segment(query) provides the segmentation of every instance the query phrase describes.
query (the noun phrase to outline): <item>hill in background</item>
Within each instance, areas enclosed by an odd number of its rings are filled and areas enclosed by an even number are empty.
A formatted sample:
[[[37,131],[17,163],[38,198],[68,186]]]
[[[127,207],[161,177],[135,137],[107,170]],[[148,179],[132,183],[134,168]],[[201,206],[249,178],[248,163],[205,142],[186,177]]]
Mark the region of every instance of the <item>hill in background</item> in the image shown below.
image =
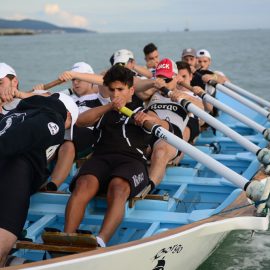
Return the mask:
[[[15,32],[23,34],[24,33],[28,34],[45,33],[96,33],[96,31],[88,30],[82,28],[64,27],[60,27],[53,24],[41,21],[28,19],[20,20],[10,20],[0,19],[0,32],[5,33],[10,33]]]

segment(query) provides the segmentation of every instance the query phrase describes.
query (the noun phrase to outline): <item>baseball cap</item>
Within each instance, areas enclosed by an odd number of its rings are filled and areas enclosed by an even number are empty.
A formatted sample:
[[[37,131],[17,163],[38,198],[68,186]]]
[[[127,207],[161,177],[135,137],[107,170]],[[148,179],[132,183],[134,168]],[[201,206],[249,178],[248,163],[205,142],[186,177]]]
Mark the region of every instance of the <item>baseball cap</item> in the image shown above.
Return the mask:
[[[167,78],[171,78],[175,75],[178,74],[178,70],[176,65],[175,62],[168,58],[163,58],[158,64],[156,68],[156,76],[163,76]]]
[[[207,58],[211,59],[211,55],[210,55],[209,51],[208,51],[204,49],[200,49],[202,50],[198,50],[197,53],[197,57],[209,57]]]
[[[113,63],[114,65],[118,63],[122,63],[127,64],[130,59],[134,59],[134,56],[132,52],[128,50],[124,49],[123,49],[116,51],[114,54],[114,63]]]
[[[17,76],[15,70],[10,66],[5,63],[0,63],[0,79],[2,79],[8,75],[12,75]]]
[[[63,103],[67,110],[68,111],[70,112],[72,121],[71,122],[71,126],[69,130],[66,130],[65,138],[69,137],[67,138],[71,140],[72,140],[73,136],[73,127],[77,120],[79,114],[79,110],[78,107],[74,101],[71,97],[63,93],[57,93],[59,94],[59,98],[58,99]]]
[[[71,70],[76,72],[85,73],[94,74],[94,71],[92,67],[88,64],[84,62],[78,62],[73,65]]]
[[[196,50],[193,48],[187,48],[183,50],[182,53],[182,58],[186,56],[191,56],[196,57]]]

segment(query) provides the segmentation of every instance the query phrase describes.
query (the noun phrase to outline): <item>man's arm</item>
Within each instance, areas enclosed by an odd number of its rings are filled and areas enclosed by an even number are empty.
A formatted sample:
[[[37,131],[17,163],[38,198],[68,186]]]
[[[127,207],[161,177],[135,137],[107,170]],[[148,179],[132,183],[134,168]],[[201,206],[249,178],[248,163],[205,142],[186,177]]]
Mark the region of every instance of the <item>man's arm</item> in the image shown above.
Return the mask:
[[[151,124],[156,124],[161,126],[168,130],[169,130],[169,125],[168,121],[160,119],[154,112],[150,111],[149,111],[146,113],[142,111],[140,111],[136,113],[134,117],[135,123],[140,126],[144,126],[142,125],[147,121],[153,123]]]
[[[148,100],[157,90],[158,89],[154,88],[155,86],[155,80],[149,79],[145,79],[145,80],[138,78],[135,77],[134,80],[134,86],[136,94],[138,97],[145,101],[146,100]]]
[[[102,75],[94,74],[81,73],[72,71],[65,71],[65,72],[58,76],[61,81],[68,81],[74,79],[76,79],[84,81],[95,84],[99,85],[103,85],[103,77]]]
[[[92,108],[80,114],[76,123],[77,126],[82,127],[87,127],[92,126],[107,112],[113,109],[113,103],[108,103],[110,104],[103,105],[98,107]]]

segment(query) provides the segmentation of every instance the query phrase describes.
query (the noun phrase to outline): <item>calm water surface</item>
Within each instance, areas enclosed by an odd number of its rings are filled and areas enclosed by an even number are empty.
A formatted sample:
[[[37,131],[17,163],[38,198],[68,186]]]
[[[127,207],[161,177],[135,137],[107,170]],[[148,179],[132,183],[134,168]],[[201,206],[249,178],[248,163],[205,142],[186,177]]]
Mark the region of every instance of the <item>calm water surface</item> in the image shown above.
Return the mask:
[[[94,68],[95,72],[99,72],[109,67],[109,59],[113,52],[119,49],[125,48],[134,52],[137,63],[144,64],[142,48],[149,42],[154,42],[158,47],[162,57],[167,57],[180,61],[181,50],[187,47],[193,47],[197,49],[205,48],[209,50],[212,56],[212,69],[221,70],[230,78],[232,82],[266,99],[270,99],[269,87],[270,83],[270,30],[244,30],[242,31],[177,32],[157,33],[93,34],[74,34],[48,35],[0,37],[0,62],[5,62],[14,67],[20,80],[20,88],[26,90],[39,83],[47,83],[57,78],[58,74],[69,69],[75,62],[84,61],[88,63]],[[270,232],[256,233],[252,239],[249,232],[238,232],[231,233],[211,257],[201,266],[198,270],[238,270],[242,269],[249,270],[270,270]],[[58,86],[57,90],[63,88]]]

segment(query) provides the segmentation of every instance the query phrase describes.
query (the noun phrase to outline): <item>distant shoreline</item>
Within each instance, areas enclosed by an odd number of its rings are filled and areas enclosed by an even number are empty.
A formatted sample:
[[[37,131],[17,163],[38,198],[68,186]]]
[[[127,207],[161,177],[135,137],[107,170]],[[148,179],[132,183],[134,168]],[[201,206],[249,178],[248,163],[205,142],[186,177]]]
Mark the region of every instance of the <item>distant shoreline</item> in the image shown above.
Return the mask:
[[[3,36],[9,35],[7,36],[12,35],[34,35],[35,33],[35,31],[33,31],[25,29],[0,29],[0,36],[5,35]]]

